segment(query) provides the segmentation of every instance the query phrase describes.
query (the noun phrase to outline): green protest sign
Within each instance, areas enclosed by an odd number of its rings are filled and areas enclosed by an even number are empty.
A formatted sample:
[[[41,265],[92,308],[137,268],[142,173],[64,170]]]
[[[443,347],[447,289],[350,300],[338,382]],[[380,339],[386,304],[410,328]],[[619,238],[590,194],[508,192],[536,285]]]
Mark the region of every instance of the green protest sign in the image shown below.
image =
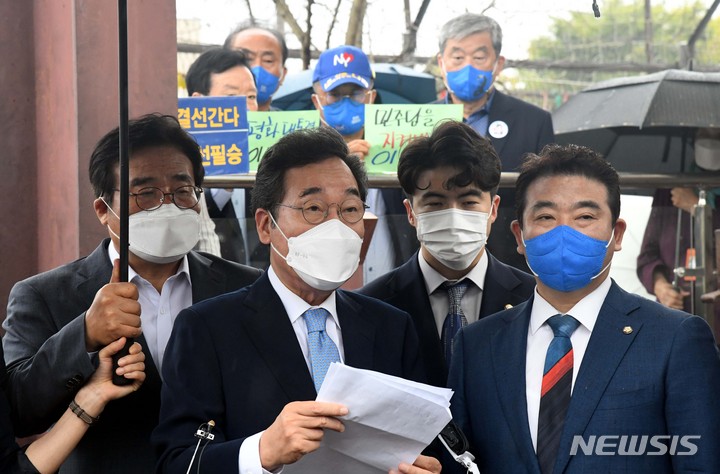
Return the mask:
[[[251,172],[256,172],[260,161],[266,150],[284,136],[295,130],[314,128],[320,126],[319,113],[316,109],[311,111],[297,111],[247,112],[249,126],[248,135],[249,160]]]
[[[371,147],[365,162],[368,173],[372,174],[396,172],[400,153],[409,140],[418,136],[428,136],[438,122],[447,119],[462,121],[463,116],[462,105],[454,104],[436,104],[406,105],[379,104],[365,106],[365,140],[369,142]]]

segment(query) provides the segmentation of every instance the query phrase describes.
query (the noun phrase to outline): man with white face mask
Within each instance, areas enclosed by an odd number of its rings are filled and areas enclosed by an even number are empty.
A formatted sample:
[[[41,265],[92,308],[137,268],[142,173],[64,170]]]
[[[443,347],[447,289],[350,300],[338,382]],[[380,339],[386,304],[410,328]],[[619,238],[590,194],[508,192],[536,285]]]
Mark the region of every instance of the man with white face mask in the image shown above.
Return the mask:
[[[191,435],[199,424],[214,419],[216,440],[208,445],[197,468],[202,473],[266,473],[314,454],[326,429],[343,432],[343,423],[337,418],[348,413],[346,406],[314,401],[331,361],[411,379],[425,381],[414,331],[409,315],[374,299],[337,289],[357,270],[364,228],[363,223],[367,180],[362,162],[350,153],[340,134],[327,127],[292,132],[267,150],[258,169],[252,201],[260,241],[270,245],[270,269],[253,285],[189,308],[180,314],[167,350],[170,363],[165,365],[161,420],[152,438],[161,454],[158,473],[185,473],[191,463],[195,442]],[[423,474],[440,471],[439,461],[421,455],[413,466],[401,464],[397,469],[404,473]],[[328,467],[327,472],[344,472]]]
[[[112,130],[99,141],[90,159],[90,179],[96,198],[93,203],[98,219],[109,235],[89,256],[16,284],[10,293],[3,345],[9,373],[9,396],[16,418],[17,434],[23,436],[43,432],[58,419],[83,384],[95,372],[98,349],[123,336],[133,338],[143,346],[147,379],[136,393],[108,405],[99,424],[91,429],[59,472],[73,473],[153,473],[156,459],[150,444],[150,434],[158,419],[161,379],[158,373],[165,359],[163,354],[178,312],[191,304],[250,284],[262,273],[258,270],[191,250],[199,238],[198,203],[204,172],[199,146],[180,126],[175,117],[152,114],[129,122],[129,250],[129,282],[119,282],[119,161],[118,128]]]
[[[406,196],[405,205],[409,222],[416,230],[421,249],[401,266],[363,287],[360,293],[380,299],[411,314],[417,330],[429,382],[439,386],[445,386],[453,337],[460,327],[528,299],[535,284],[531,275],[503,264],[486,251],[485,244],[500,201],[496,194],[500,178],[500,162],[489,141],[481,137],[469,126],[463,123],[448,121],[438,125],[430,136],[414,139],[402,151],[398,166],[398,178]]]

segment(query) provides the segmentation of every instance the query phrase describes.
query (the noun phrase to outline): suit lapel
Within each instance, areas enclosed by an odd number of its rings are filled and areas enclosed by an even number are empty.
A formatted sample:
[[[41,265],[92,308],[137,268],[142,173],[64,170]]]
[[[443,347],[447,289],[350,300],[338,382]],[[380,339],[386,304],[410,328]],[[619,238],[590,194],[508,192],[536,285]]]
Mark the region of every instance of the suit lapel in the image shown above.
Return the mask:
[[[421,344],[421,349],[427,370],[428,382],[434,385],[445,386],[447,374],[441,342],[438,333],[435,319],[419,265],[418,260],[419,256],[417,251],[410,260],[398,268],[397,276],[393,283],[395,287],[391,290],[395,296],[387,301],[391,305],[401,308],[410,314]],[[435,374],[441,374],[439,378],[435,380]]]
[[[360,305],[350,299],[341,289],[336,292],[336,301],[338,316],[343,337],[343,345],[346,364],[357,368],[370,369],[374,369],[374,355],[373,351],[375,335],[375,327],[368,322],[367,319],[362,317],[362,309]]]
[[[505,315],[506,328],[497,332],[491,341],[492,349],[492,365],[495,375],[495,381],[503,414],[512,434],[513,440],[521,457],[522,462],[528,472],[539,472],[539,466],[531,440],[528,421],[526,394],[526,359],[527,335],[532,303],[532,298],[528,302],[518,306],[517,310]]]
[[[504,95],[496,90],[488,116],[488,127],[494,122],[498,120],[504,121],[508,127],[509,130],[512,130],[512,123],[510,119],[512,115],[507,113],[507,105]],[[489,135],[489,127],[488,130],[488,135],[499,157],[502,156],[502,151],[508,139],[509,133],[501,138],[496,138]]]
[[[266,272],[256,282],[249,287],[249,294],[243,303],[249,308],[239,308],[238,312],[242,314],[241,321],[261,358],[265,360],[268,367],[289,401],[302,400],[314,400],[317,394],[309,371],[289,318],[279,297],[272,287]]]
[[[76,294],[81,298],[87,301],[86,310],[90,306],[98,290],[104,285],[109,282],[112,274],[112,267],[107,248],[111,239],[104,239],[100,245],[89,255],[85,259],[79,268],[77,278]]]
[[[488,252],[488,266],[485,279],[479,318],[488,316],[506,307],[507,304],[514,305],[517,301],[511,291],[518,286],[520,282],[512,273],[509,269],[500,264],[499,261]]]
[[[563,433],[555,468],[556,472],[562,472],[569,461],[569,455],[573,436],[584,432],[606,388],[623,358],[642,326],[641,322],[632,318],[630,313],[639,307],[628,298],[626,293],[613,282],[611,288],[599,313],[576,379]],[[633,330],[630,334],[625,334],[622,329],[631,322]]]
[[[224,293],[226,291],[226,278],[223,273],[212,268],[212,261],[198,253],[192,251],[187,254],[188,264],[192,282],[192,302],[196,303],[208,298]]]

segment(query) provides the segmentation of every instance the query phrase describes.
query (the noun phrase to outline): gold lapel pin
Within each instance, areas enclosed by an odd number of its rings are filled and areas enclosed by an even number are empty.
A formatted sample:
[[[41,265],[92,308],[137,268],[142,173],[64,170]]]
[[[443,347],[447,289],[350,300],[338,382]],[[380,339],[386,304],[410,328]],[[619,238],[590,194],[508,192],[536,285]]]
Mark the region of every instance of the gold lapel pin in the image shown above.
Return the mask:
[[[504,307],[505,310],[513,308],[513,305],[509,304],[506,304]]]
[[[633,328],[630,326],[625,326],[622,331],[623,331],[624,334],[628,335],[632,333],[633,332]]]

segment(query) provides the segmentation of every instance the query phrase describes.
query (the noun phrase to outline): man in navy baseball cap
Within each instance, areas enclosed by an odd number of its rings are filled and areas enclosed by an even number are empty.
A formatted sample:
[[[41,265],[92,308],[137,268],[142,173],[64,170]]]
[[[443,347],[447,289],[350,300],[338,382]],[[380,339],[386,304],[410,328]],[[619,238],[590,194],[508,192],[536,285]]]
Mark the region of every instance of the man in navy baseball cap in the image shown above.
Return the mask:
[[[374,102],[376,94],[373,88],[373,74],[368,58],[362,50],[353,46],[340,46],[325,51],[320,56],[313,75],[313,83],[314,93],[312,99],[315,106],[320,112],[322,121],[327,125],[334,128],[342,134],[352,153],[360,154],[363,158],[368,153],[369,145],[363,138],[364,128],[364,106]]]

